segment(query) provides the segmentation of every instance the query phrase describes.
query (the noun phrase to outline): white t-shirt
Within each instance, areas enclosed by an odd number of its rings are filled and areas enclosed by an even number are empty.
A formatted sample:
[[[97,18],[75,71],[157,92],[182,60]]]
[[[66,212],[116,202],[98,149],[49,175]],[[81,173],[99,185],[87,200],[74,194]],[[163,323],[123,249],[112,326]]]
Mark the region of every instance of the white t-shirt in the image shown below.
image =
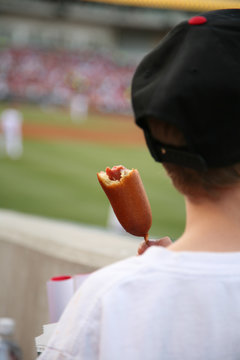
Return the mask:
[[[40,360],[162,360],[240,360],[240,253],[220,253],[174,252],[158,247],[151,247],[144,255],[133,257],[109,266],[98,271],[91,275],[71,300],[60,320],[55,333],[51,339],[47,350],[40,356]]]

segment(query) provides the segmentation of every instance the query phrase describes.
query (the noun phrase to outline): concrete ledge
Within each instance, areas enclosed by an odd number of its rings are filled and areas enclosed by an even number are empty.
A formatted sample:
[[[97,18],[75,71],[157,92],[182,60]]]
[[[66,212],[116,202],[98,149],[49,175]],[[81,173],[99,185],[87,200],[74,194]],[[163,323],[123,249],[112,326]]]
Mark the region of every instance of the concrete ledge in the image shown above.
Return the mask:
[[[0,210],[0,237],[6,241],[20,245],[60,259],[83,264],[87,266],[101,267],[111,263],[136,254],[138,243],[134,237],[126,236],[113,233],[100,228],[90,227],[38,217],[5,210]]]

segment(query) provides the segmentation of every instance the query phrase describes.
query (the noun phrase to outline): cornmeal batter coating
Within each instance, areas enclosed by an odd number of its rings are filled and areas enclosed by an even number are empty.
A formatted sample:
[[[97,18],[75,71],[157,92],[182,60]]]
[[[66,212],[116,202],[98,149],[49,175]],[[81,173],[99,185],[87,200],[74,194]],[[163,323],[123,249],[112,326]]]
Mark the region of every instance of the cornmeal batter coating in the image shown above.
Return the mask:
[[[121,165],[112,167],[112,169],[106,167],[106,172],[102,171],[97,174],[99,182],[107,196],[116,215],[120,223],[127,232],[136,236],[143,236],[147,242],[149,230],[152,224],[152,215],[149,201],[146,194],[140,175],[137,169],[132,169],[130,170]]]

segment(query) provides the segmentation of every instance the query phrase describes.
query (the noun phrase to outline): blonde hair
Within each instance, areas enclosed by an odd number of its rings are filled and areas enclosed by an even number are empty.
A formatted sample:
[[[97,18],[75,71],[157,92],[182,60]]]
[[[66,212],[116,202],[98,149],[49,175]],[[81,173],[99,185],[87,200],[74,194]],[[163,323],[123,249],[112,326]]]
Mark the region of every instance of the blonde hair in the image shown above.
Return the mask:
[[[200,197],[205,196],[212,198],[216,198],[219,196],[221,189],[226,189],[235,185],[240,184],[240,163],[225,167],[212,169],[208,169],[207,171],[199,171],[171,163],[165,163],[163,165],[177,190],[183,194],[190,197]],[[181,146],[186,144],[183,134],[178,128],[170,124],[152,118],[148,120],[149,128],[153,136],[160,141],[170,145]]]

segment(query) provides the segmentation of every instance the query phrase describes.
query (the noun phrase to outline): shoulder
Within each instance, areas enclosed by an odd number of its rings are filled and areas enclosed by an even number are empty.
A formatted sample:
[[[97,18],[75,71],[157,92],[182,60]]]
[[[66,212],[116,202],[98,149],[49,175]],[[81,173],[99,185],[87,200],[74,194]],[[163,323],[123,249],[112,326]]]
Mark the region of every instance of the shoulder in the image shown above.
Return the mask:
[[[142,274],[149,274],[149,267],[152,267],[152,263],[145,254],[144,255],[131,257],[107,266],[92,273],[79,289],[77,291],[71,300],[66,310],[68,317],[73,313],[76,317],[77,313],[81,319],[86,318],[86,319],[94,313],[101,312],[102,300],[110,294],[115,293],[127,283],[132,282],[142,276]],[[81,310],[84,309],[84,312]]]
[[[129,275],[136,272],[143,260],[136,256],[113,264],[105,267],[93,273],[78,290],[70,301],[64,312],[48,345],[48,349],[45,353],[47,360],[54,351],[58,351],[61,355],[66,354],[72,354],[76,352],[84,354],[85,358],[96,358],[92,355],[88,355],[89,349],[93,352],[97,352],[99,335],[101,330],[101,323],[103,299],[110,293],[112,289],[117,288],[120,283],[125,281]],[[72,335],[66,337],[66,332]]]
[[[78,292],[80,296],[87,292],[89,294],[94,293],[94,297],[98,297],[99,295],[107,292],[113,287],[117,284],[122,282],[125,279],[140,271],[143,266],[144,260],[143,262],[143,257],[136,256],[132,257],[126,259],[107,266],[92,273],[89,277],[80,288]]]

